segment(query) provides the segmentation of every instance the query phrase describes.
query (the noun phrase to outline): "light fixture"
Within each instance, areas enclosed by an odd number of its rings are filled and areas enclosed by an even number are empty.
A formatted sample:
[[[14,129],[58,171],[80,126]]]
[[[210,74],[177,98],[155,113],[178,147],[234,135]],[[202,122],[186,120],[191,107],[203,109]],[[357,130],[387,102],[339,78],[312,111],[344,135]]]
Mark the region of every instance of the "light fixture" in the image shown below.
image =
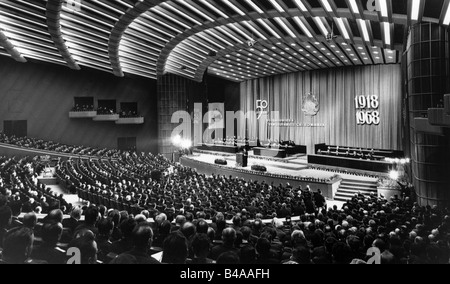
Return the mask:
[[[361,19],[358,19],[358,21],[360,24],[363,35],[365,41],[369,42],[370,40],[370,39],[367,26],[366,23],[366,21]]]
[[[285,11],[281,6],[276,0],[270,0],[270,1],[275,8],[280,12],[285,12]]]
[[[324,36],[326,36],[328,33],[328,31],[325,26],[320,17],[314,17],[314,20],[321,30]]]
[[[380,4],[381,16],[383,17],[387,17],[388,15],[387,5],[386,0],[378,0],[379,6]]]
[[[277,33],[262,19],[258,19],[258,22],[261,24],[276,37],[276,38],[281,39],[281,36]]]
[[[309,38],[312,38],[313,36],[309,30],[306,26],[297,15],[295,18],[294,16],[294,20],[297,24],[302,30]]]
[[[400,176],[398,171],[393,170],[389,172],[389,177],[393,180],[397,181]]]
[[[421,0],[412,0],[412,5],[411,16],[411,20],[417,21],[419,17],[420,4]]]
[[[359,10],[358,6],[356,2],[356,0],[349,0],[351,8],[353,12],[353,13],[358,14],[359,14]]]
[[[384,28],[385,42],[386,45],[391,45],[391,38],[390,27],[390,23],[386,22],[383,23]]]
[[[274,18],[274,19],[291,37],[296,38],[296,36],[292,30],[283,22],[281,18],[277,17]]]
[[[340,28],[342,35],[343,33],[344,38],[348,40],[349,38],[350,40],[350,36],[349,34],[342,18],[335,18]]]
[[[222,0],[223,2],[235,11],[242,16],[243,16],[247,15],[240,9],[235,5],[228,0]]]
[[[330,4],[329,4],[328,0],[321,0],[322,3],[324,7],[327,12],[331,12],[333,11]]]
[[[295,2],[300,9],[301,10],[304,12],[308,11],[307,10],[306,6],[305,6],[301,0],[295,0]]]
[[[449,25],[450,23],[450,4],[447,8],[447,10],[443,21],[443,25]]]
[[[262,14],[265,12],[251,0],[246,0],[247,3],[255,10],[259,13]]]

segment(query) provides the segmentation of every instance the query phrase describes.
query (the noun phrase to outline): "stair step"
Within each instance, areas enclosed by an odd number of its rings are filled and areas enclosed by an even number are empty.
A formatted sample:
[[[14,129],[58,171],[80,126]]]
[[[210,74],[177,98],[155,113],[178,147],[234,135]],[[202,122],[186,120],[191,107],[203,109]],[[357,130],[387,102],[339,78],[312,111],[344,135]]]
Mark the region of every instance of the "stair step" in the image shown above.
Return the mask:
[[[378,183],[376,182],[368,182],[354,181],[344,180],[340,183],[342,184],[355,185],[368,186],[372,187],[374,186],[376,187]]]
[[[338,191],[336,194],[336,196],[346,197],[350,197],[350,198],[354,196],[355,194],[355,192],[344,192]]]
[[[356,193],[360,192],[361,194],[365,194],[370,195],[370,193],[375,193],[375,191],[363,190],[356,190],[344,188],[339,188],[338,190],[338,194],[340,192],[352,193]]]
[[[357,186],[353,186],[341,185],[340,188],[352,189],[356,191],[359,190],[373,191],[377,191],[377,187],[367,187]]]

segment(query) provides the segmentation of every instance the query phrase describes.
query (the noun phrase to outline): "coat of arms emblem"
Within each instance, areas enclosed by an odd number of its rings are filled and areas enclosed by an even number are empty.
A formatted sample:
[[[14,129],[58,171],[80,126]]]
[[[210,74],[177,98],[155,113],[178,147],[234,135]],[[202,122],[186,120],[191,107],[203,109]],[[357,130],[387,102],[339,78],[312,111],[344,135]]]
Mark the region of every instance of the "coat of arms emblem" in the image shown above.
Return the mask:
[[[302,110],[305,114],[307,116],[315,116],[319,112],[320,108],[318,99],[312,94],[310,93],[306,95],[303,101],[303,106]]]

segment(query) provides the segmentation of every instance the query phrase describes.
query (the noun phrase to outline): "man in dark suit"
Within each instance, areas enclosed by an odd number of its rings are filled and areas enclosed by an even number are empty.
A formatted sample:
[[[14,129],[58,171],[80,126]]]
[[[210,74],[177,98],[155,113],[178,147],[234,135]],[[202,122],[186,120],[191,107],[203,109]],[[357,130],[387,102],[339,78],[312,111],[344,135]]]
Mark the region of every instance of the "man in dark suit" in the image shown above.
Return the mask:
[[[31,256],[34,259],[43,260],[50,264],[65,264],[66,260],[66,255],[65,251],[61,249],[58,245],[58,243],[62,235],[63,227],[61,223],[52,221],[49,221],[43,225],[42,230],[41,228],[42,243],[34,247]]]
[[[231,251],[237,253],[235,254],[239,254],[239,250],[234,247],[234,243],[236,239],[236,233],[235,229],[231,228],[225,228],[222,232],[222,238],[223,244],[221,244],[214,246],[211,250],[211,252],[209,258],[216,260],[222,253]]]
[[[5,205],[5,206],[0,207],[0,247],[2,247],[3,237],[5,236],[8,231],[8,229],[11,224],[12,213],[10,207]]]
[[[98,234],[98,229],[96,228],[96,224],[100,217],[98,207],[94,206],[90,206],[84,211],[85,218],[84,222],[78,226],[75,230],[75,232],[84,229],[90,230],[92,232],[96,235]]]
[[[23,225],[24,224],[20,221],[18,216],[20,215],[22,208],[22,203],[18,201],[14,201],[10,203],[10,207],[12,212],[12,217],[11,224],[9,227],[9,229],[16,228],[14,227],[19,227]]]
[[[160,264],[160,262],[154,258],[149,255],[150,248],[152,244],[153,234],[151,227],[148,223],[144,222],[135,227],[132,233],[132,240],[133,246],[132,250],[126,252],[121,254],[110,262],[112,264]]]
[[[29,259],[33,246],[34,239],[34,235],[32,229],[25,227],[17,227],[8,231],[4,238],[4,245],[2,254],[2,258],[0,260],[0,264],[25,264],[23,263],[31,264],[46,263],[43,261],[36,261]]]
[[[76,207],[72,210],[70,218],[66,219],[64,219],[62,223],[65,230],[66,229],[67,230],[69,235],[72,236],[73,236],[74,233],[76,228],[80,225],[79,222],[79,221],[81,217],[82,211],[80,207]]]

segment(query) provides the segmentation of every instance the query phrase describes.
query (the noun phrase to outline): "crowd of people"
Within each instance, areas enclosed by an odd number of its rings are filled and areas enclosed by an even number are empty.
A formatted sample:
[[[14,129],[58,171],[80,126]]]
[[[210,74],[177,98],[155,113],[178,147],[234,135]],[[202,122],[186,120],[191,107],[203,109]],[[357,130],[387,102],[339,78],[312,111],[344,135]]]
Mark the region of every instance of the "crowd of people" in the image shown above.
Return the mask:
[[[105,149],[107,148],[100,149],[92,147],[80,146],[76,146],[64,144],[57,142],[51,141],[47,141],[40,139],[25,137],[17,137],[13,135],[9,136],[3,133],[0,133],[0,143],[4,143],[17,146],[31,149],[35,149],[51,151],[62,153],[78,155],[82,155],[100,157],[109,157],[113,158],[119,156],[122,151],[111,149]]]
[[[177,264],[351,264],[362,264],[374,261],[373,255],[366,255],[369,249],[379,251],[379,260],[382,264],[449,263],[450,251],[450,218],[448,208],[420,206],[407,196],[394,196],[388,200],[374,195],[357,194],[340,208],[328,205],[319,188],[295,188],[288,184],[277,185],[217,175],[207,176],[173,162],[163,156],[141,153],[122,153],[114,159],[99,159],[83,160],[76,158],[58,161],[56,169],[59,182],[84,200],[83,206],[73,206],[38,182],[36,178],[44,165],[37,159],[0,157],[0,239],[1,263],[69,263],[156,264],[160,263]],[[74,248],[80,251],[79,259],[66,253]],[[38,220],[37,213],[47,214]]]
[[[195,214],[188,213],[177,215],[172,222],[165,213],[158,213],[153,220],[148,209],[136,215],[103,206],[89,205],[73,208],[70,218],[64,219],[62,210],[54,209],[36,225],[36,216],[29,212],[20,222],[12,218],[12,203],[2,199],[0,210],[0,224],[2,243],[1,263],[41,263],[60,264],[76,262],[88,264],[102,263],[117,264],[331,264],[365,264],[373,258],[366,253],[370,249],[378,251],[380,264],[449,264],[449,238],[450,218],[447,209],[441,210],[435,207],[421,207],[407,199],[393,198],[389,201],[374,197],[355,196],[340,209],[335,206],[327,209],[323,208],[313,213],[302,213],[299,221],[285,220],[274,217],[267,224],[257,215],[255,219],[250,219],[246,210],[236,213],[228,223],[223,212],[217,212],[208,220],[205,212],[200,211]],[[66,255],[66,249],[78,248],[81,253],[78,260]],[[84,215],[84,221],[79,220]]]
[[[94,111],[94,105],[92,104],[76,104],[71,111],[76,112],[81,112]]]

